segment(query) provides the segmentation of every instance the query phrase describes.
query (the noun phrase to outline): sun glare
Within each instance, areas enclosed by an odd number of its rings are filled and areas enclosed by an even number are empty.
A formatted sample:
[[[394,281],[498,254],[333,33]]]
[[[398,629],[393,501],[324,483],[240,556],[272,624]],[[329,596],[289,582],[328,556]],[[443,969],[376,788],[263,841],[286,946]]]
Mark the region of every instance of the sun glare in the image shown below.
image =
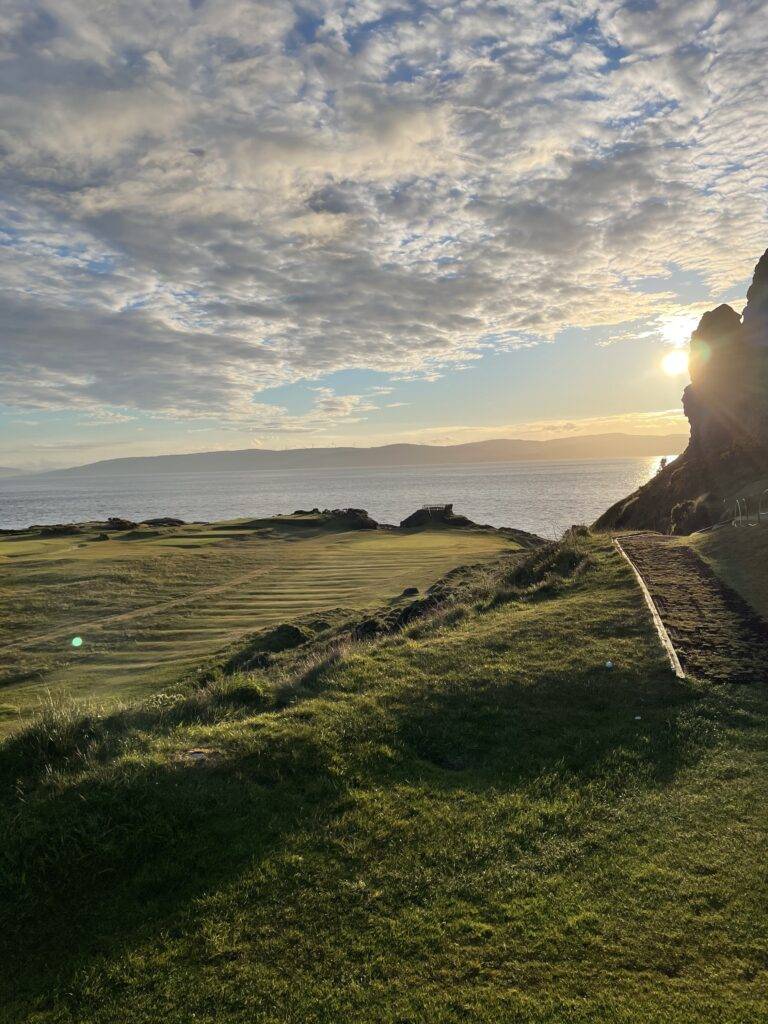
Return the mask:
[[[686,345],[699,320],[699,313],[684,313],[661,318],[659,332],[666,343],[679,347]]]
[[[676,349],[669,352],[662,358],[661,367],[665,374],[672,377],[687,374],[689,369],[688,352],[681,349]]]

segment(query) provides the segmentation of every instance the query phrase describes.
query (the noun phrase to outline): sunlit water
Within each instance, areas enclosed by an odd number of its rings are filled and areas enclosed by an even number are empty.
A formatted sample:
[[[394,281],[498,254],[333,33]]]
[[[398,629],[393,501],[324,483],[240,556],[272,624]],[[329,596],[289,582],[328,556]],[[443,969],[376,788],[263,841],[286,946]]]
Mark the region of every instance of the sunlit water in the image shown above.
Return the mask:
[[[423,504],[453,502],[456,510],[479,523],[520,528],[549,537],[559,536],[571,524],[592,522],[607,507],[649,479],[658,468],[659,457],[617,459],[552,461],[437,467],[370,469],[178,473],[105,477],[99,480],[70,478],[0,480],[0,528],[17,528],[35,524],[83,521],[118,516],[137,520],[165,515],[207,521],[290,512],[299,508],[362,507],[380,522],[396,523]]]

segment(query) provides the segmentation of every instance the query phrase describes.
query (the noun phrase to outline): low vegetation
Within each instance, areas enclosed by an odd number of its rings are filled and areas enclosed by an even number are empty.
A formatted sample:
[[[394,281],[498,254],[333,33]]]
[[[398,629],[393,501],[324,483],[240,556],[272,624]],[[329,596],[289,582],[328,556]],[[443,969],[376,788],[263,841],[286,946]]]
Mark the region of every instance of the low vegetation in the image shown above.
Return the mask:
[[[768,780],[768,697],[761,687],[703,687],[670,673],[630,570],[606,539],[572,533],[563,542],[513,561],[502,559],[455,575],[438,600],[402,628],[363,641],[336,627],[249,670],[234,669],[104,716],[54,708],[0,747],[2,851],[0,940],[5,1020],[44,1024],[128,1022],[450,1022],[743,1022],[761,1019],[768,995],[764,794]]]

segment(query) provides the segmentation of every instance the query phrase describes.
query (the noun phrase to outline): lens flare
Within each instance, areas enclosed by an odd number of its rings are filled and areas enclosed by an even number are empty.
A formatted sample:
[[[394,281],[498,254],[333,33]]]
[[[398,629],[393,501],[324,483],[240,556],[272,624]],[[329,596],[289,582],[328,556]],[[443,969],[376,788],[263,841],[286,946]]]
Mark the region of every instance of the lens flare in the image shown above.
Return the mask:
[[[79,636],[75,636],[72,640],[71,643],[73,647],[77,648],[81,647],[83,643],[83,639]]]
[[[689,370],[689,363],[688,352],[681,349],[676,349],[669,352],[662,358],[661,367],[665,374],[672,377],[686,375]]]

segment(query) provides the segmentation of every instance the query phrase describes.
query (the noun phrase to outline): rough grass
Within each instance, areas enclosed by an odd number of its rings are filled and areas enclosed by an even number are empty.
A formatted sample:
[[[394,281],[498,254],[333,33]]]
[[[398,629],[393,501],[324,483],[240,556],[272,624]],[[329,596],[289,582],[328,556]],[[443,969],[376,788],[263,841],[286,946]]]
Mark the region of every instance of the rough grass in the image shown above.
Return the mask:
[[[3,836],[0,946],[6,1021],[115,1022],[486,1022],[734,1024],[762,1020],[768,995],[765,868],[768,700],[762,688],[709,689],[677,680],[668,672],[629,569],[605,540],[573,536],[539,565],[493,575],[398,635],[348,648],[325,660],[287,662],[268,672],[219,677],[193,694],[171,696],[104,719],[55,713],[0,747]]]
[[[746,600],[762,618],[768,621],[768,523],[759,526],[741,527],[726,527],[706,534],[696,534],[686,539],[705,561],[709,563],[717,574]]]

